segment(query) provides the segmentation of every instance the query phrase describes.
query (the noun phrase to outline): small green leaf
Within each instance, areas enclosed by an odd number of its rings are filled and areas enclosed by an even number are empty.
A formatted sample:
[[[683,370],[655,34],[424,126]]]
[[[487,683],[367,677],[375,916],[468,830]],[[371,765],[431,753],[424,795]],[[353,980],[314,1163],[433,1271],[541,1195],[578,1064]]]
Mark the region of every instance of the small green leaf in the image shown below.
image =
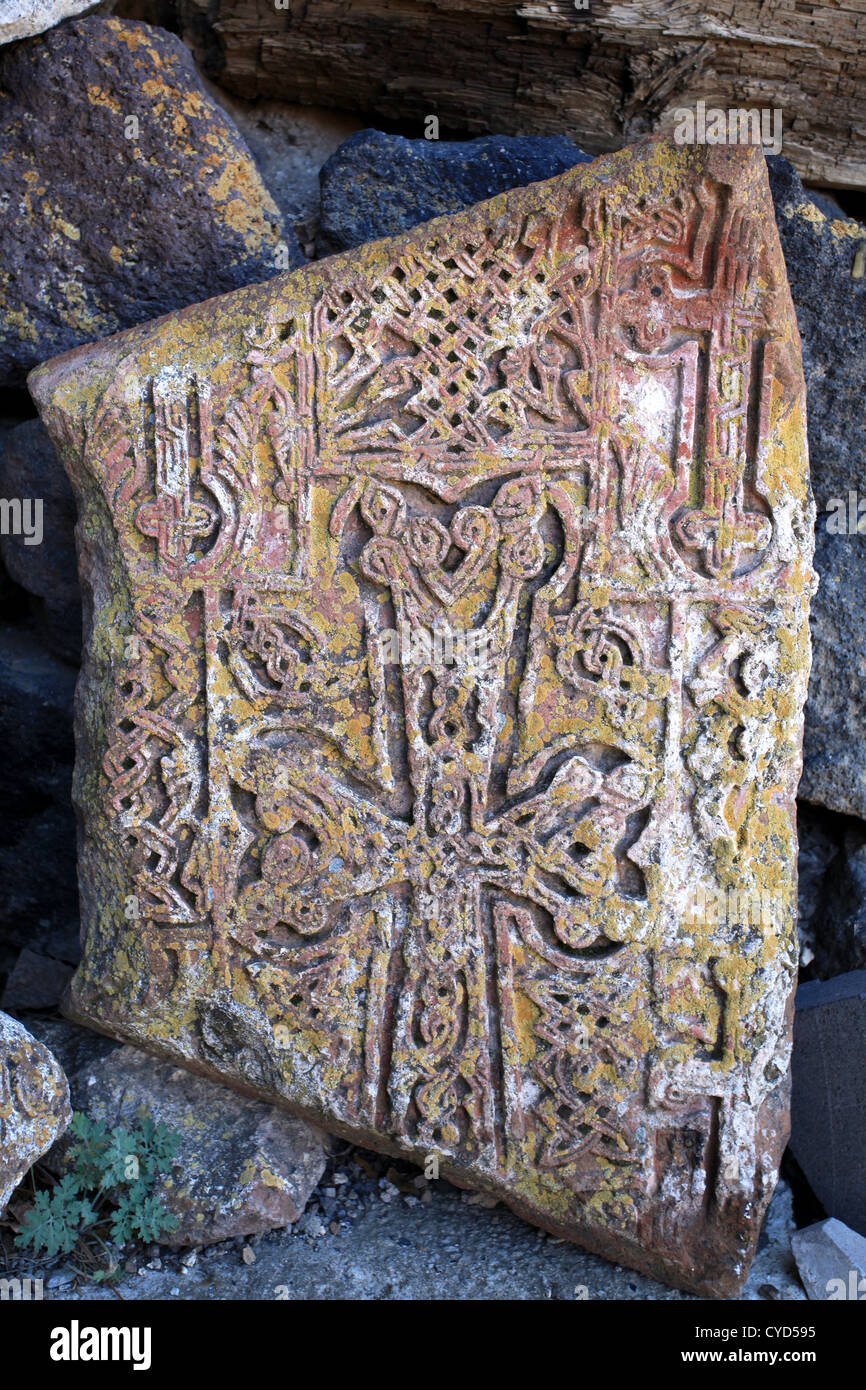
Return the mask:
[[[52,1192],[41,1191],[36,1194],[33,1204],[23,1217],[20,1231],[16,1236],[16,1245],[32,1247],[36,1251],[43,1249],[49,1257],[61,1253],[69,1253],[74,1247],[82,1229],[96,1220],[96,1213],[88,1200],[78,1198],[75,1180],[68,1176],[56,1185]]]
[[[103,1164],[103,1171],[100,1185],[104,1188],[124,1186],[139,1179],[141,1172],[141,1162],[138,1150],[140,1145],[136,1136],[118,1126],[112,1130],[107,1142]]]
[[[179,1223],[178,1217],[166,1209],[159,1194],[152,1194],[139,1203],[135,1209],[134,1222],[136,1233],[142,1241],[148,1243],[156,1241],[162,1236],[174,1230]]]
[[[127,1128],[119,1125],[109,1131],[105,1123],[76,1111],[70,1124],[66,1174],[51,1192],[40,1191],[24,1217],[16,1240],[19,1245],[45,1250],[48,1255],[71,1252],[82,1230],[109,1219],[112,1239],[121,1244],[136,1239],[149,1243],[173,1231],[180,1221],[165,1208],[164,1194],[153,1190],[159,1174],[169,1172],[179,1147],[180,1136],[161,1122],[156,1124],[141,1106],[137,1123]],[[88,1197],[112,1204],[114,1211],[100,1216]],[[113,1266],[94,1275],[98,1283],[116,1276]]]

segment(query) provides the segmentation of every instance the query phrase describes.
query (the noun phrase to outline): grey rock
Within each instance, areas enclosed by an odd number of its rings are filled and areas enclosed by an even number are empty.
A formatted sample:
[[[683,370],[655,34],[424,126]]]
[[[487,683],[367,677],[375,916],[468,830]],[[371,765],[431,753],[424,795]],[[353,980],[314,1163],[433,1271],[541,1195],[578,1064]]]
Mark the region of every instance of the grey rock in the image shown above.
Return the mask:
[[[0,1007],[15,1014],[32,1010],[50,1009],[57,1006],[73,972],[71,965],[51,957],[36,953],[25,947],[19,954],[0,1001]]]
[[[11,501],[30,502],[30,523],[39,520],[39,529],[29,537],[22,533],[0,535],[0,555],[10,577],[33,597],[32,611],[49,651],[76,666],[80,660],[82,615],[74,536],[76,509],[71,487],[41,420],[31,419],[6,432],[0,439],[0,497]]]
[[[493,135],[464,142],[410,139],[369,129],[359,131],[344,142],[321,170],[321,222],[315,246],[320,256],[346,250],[362,243],[398,234],[436,216],[460,210],[512,188],[548,179],[590,158],[563,136],[522,138]]]
[[[792,1063],[791,1150],[809,1184],[826,1212],[866,1236],[866,1166],[862,1160],[866,1149],[866,1092],[862,1083],[866,1070],[866,971],[854,971],[827,981],[811,981],[797,990]]]
[[[14,1190],[36,1160],[45,1153],[71,1120],[68,1086],[63,1072],[53,1055],[16,1020],[0,1013],[0,1214],[4,1210]]]
[[[817,516],[815,562],[821,583],[812,601],[810,619],[813,648],[813,658],[805,716],[802,777],[799,796],[844,814],[866,818],[866,759],[864,755],[863,730],[866,725],[866,627],[862,607],[866,586],[866,535],[837,534],[828,529],[831,520],[825,515]]]
[[[809,1299],[821,1301],[866,1300],[866,1239],[834,1217],[796,1232],[792,1239],[792,1246],[799,1273]]]
[[[113,1039],[73,1023],[63,1018],[43,1017],[28,1020],[29,1029],[37,1039],[50,1049],[61,1065],[68,1079],[72,1109],[82,1109],[85,1097],[84,1083],[79,1083],[79,1078],[90,1068],[120,1048],[122,1044]]]
[[[161,1242],[169,1246],[203,1246],[233,1237],[258,1234],[289,1225],[300,1217],[325,1168],[327,1141],[316,1129],[271,1106],[252,1100],[125,1045],[84,1064],[70,1079],[74,1106],[110,1127],[135,1124],[141,1106],[155,1120],[179,1132],[180,1144],[171,1175],[161,1180],[160,1193],[167,1209],[179,1218],[179,1226]],[[62,1168],[64,1145],[51,1158],[57,1169]]]
[[[791,1243],[796,1227],[793,1211],[793,1193],[787,1182],[781,1177],[778,1182],[763,1225],[757,1250],[742,1297],[749,1301],[803,1301],[804,1297],[792,1251]]]
[[[319,1238],[325,1234],[326,1228],[320,1215],[308,1211],[301,1216],[297,1223],[299,1232],[303,1235],[310,1239],[315,1239]]]

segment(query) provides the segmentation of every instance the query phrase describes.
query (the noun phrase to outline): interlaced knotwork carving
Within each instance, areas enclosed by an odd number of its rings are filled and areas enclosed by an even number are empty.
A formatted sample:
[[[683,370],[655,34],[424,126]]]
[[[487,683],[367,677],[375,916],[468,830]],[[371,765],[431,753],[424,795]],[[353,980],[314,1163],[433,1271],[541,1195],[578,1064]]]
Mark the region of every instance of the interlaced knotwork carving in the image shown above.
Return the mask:
[[[111,560],[112,609],[99,597],[93,666],[117,684],[98,716],[101,774],[88,773],[90,901],[120,883],[135,912],[104,911],[77,986],[83,1014],[128,1001],[127,1035],[147,1041],[158,1027],[158,1046],[396,1152],[439,1155],[454,1173],[506,1194],[520,1209],[623,1258],[663,1242],[662,1264],[700,1262],[705,1223],[727,1222],[726,1246],[742,1263],[746,1207],[765,1189],[763,1131],[785,1060],[792,918],[778,875],[793,853],[791,813],[807,647],[808,516],[794,324],[760,167],[740,152],[680,151],[664,167],[652,143],[633,154],[635,178],[582,172],[253,291],[230,341],[192,345],[182,362],[130,347],[88,424],[82,473],[90,531]],[[726,901],[744,878],[774,904],[757,924],[696,912],[695,893]],[[682,1208],[657,1226],[653,1205],[677,1191]],[[123,985],[121,956],[142,975],[137,991]]]

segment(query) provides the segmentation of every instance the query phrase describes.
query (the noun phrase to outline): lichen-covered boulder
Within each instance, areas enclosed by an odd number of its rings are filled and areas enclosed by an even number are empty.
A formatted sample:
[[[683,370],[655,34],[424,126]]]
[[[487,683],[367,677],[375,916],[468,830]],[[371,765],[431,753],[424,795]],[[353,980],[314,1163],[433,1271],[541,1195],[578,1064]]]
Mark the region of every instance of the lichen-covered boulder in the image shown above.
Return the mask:
[[[51,1146],[71,1121],[68,1087],[64,1073],[48,1048],[38,1041],[16,1020],[0,1012],[0,1214],[4,1210],[11,1194],[32,1166]]]
[[[161,1240],[164,1245],[200,1246],[235,1237],[259,1234],[292,1224],[301,1214],[324,1171],[327,1138],[309,1125],[271,1106],[248,1098],[127,1046],[105,1055],[87,1058],[70,1081],[75,1107],[111,1129],[117,1126],[133,1130],[143,1114],[175,1131],[179,1141],[171,1172],[157,1181],[160,1201],[178,1222]]]
[[[59,358],[30,375],[30,387],[77,490],[83,588],[93,611],[77,716],[84,958],[69,993],[72,1015],[352,1137],[489,1192],[548,1229],[701,1294],[741,1289],[786,1140],[796,909],[794,808],[809,657],[812,527],[799,344],[761,151],[739,147],[687,147],[652,139],[539,184]]]
[[[70,22],[39,37],[0,49],[0,236],[4,252],[0,291],[0,385],[22,385],[26,370],[52,354],[190,303],[274,274],[303,260],[231,119],[205,92],[186,47],[172,35],[143,24],[93,17]]]

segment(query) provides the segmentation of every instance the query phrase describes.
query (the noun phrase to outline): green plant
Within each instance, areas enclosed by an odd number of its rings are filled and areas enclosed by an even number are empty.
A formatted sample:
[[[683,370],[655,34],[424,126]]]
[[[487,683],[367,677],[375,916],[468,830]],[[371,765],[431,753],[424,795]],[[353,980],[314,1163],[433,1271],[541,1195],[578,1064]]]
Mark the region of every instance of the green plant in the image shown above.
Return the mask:
[[[22,1218],[15,1243],[51,1255],[70,1252],[85,1232],[92,1232],[98,1241],[98,1227],[107,1226],[112,1240],[119,1244],[136,1238],[149,1243],[177,1228],[178,1218],[167,1211],[155,1185],[160,1175],[169,1172],[179,1144],[179,1135],[140,1110],[137,1124],[125,1129],[119,1125],[110,1130],[104,1123],[75,1111],[68,1133],[71,1137],[66,1156],[66,1173],[50,1190],[37,1191],[32,1205]]]

